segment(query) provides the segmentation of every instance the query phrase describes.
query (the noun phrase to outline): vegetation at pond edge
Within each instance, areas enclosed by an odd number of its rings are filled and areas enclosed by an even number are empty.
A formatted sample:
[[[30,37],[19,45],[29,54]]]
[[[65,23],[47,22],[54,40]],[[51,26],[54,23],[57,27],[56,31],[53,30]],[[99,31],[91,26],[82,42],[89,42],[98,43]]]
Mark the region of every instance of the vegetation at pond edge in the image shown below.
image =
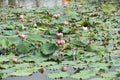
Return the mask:
[[[59,7],[53,8],[44,8],[46,7],[28,9],[20,8],[10,8],[8,7],[0,9],[0,79],[4,79],[8,77],[19,76],[31,76],[33,73],[38,72],[43,73],[47,70],[51,71],[44,76],[50,79],[64,79],[68,77],[74,80],[120,80],[120,4],[107,3],[91,4],[92,2],[84,0],[80,2],[76,2]],[[69,66],[75,70],[72,72],[68,71]],[[114,66],[115,70],[111,70]]]

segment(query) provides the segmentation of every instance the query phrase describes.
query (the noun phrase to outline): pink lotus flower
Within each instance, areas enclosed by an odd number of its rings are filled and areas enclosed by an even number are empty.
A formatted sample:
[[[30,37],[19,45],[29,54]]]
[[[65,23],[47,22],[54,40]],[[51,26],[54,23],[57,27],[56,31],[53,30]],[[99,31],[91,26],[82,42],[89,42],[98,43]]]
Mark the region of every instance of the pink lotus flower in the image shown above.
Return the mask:
[[[59,45],[64,45],[65,44],[65,40],[58,40],[55,42]]]
[[[55,18],[61,17],[60,16],[61,15],[59,13],[52,16]]]
[[[59,14],[63,15],[65,13],[63,12],[59,12]]]
[[[12,58],[12,61],[16,63],[17,61],[17,57],[16,56]]]
[[[18,34],[18,38],[19,37],[22,39],[26,39],[28,37],[26,35],[22,34]]]
[[[66,21],[65,20],[64,25],[68,25],[69,23],[70,22]]]
[[[88,31],[88,27],[82,27],[83,32],[84,31]]]
[[[59,38],[63,37],[63,33],[58,33],[56,34],[58,38]]]
[[[70,1],[66,0],[62,0],[63,5],[66,5],[70,3]]]
[[[65,44],[65,40],[61,40],[61,45],[64,45]]]

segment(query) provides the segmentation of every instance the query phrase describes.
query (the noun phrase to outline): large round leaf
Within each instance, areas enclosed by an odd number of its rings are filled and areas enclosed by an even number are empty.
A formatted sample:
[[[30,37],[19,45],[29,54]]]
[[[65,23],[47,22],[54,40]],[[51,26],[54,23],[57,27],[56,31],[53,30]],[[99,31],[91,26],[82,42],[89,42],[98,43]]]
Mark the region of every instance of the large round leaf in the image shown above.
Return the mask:
[[[76,39],[73,40],[69,43],[73,43],[72,44],[80,47],[84,47],[88,44],[81,41],[75,40]]]
[[[30,46],[29,48],[30,44],[28,43],[21,43],[17,45],[17,49],[19,53],[26,53],[30,51]]]
[[[45,55],[50,55],[54,53],[58,48],[56,45],[57,44],[51,43],[46,43],[48,44],[44,44],[41,48],[41,52]]]

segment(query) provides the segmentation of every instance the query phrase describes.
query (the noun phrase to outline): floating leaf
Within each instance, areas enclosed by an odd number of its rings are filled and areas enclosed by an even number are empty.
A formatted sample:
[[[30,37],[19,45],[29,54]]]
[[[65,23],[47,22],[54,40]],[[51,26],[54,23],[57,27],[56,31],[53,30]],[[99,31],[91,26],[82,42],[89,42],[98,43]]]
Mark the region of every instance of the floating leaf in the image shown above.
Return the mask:
[[[92,77],[90,76],[95,76],[95,72],[94,72],[90,70],[85,70],[81,71],[80,73],[78,73],[71,75],[72,78],[79,79],[86,79]]]
[[[45,43],[46,40],[43,38],[38,34],[30,34],[28,35],[28,39],[30,39],[36,41],[40,41],[44,43]]]
[[[58,48],[56,45],[57,44],[51,43],[46,43],[48,44],[43,44],[41,48],[41,52],[45,55],[50,55],[54,53]]]
[[[54,62],[44,62],[37,64],[41,67],[44,67],[56,65],[58,63]]]
[[[89,79],[92,80],[111,80],[108,78],[92,78],[94,79]]]
[[[19,53],[26,53],[30,51],[30,48],[29,45],[30,47],[29,43],[21,43],[17,45],[17,49]]]
[[[78,64],[74,61],[62,61],[62,63],[60,64],[67,65],[74,65]]]
[[[78,65],[74,65],[73,68],[78,69],[82,69],[87,68],[87,65],[85,64],[76,64]]]
[[[100,75],[104,77],[106,78],[110,78],[115,79],[117,76],[117,72],[107,72],[109,73],[104,73]]]
[[[72,42],[69,42],[77,46],[81,47],[85,47],[87,44],[86,43],[73,39],[75,40],[70,41]]]
[[[90,44],[92,45],[88,45],[86,48],[86,50],[91,52],[98,51],[99,51],[99,47],[96,45],[95,44]]]
[[[52,70],[56,70],[61,69],[63,65],[57,64],[59,65],[55,65],[47,67],[47,69]]]
[[[69,77],[71,75],[67,72],[59,72],[55,73],[51,73],[47,74],[47,77],[53,79],[61,79],[67,77]]]
[[[2,47],[6,49],[7,48],[9,47],[9,41],[7,39],[3,39],[2,43]]]
[[[116,11],[116,10],[115,6],[114,6],[110,4],[103,4],[102,7],[103,12],[107,13],[105,14],[110,14],[115,11]]]
[[[10,74],[12,76],[29,76],[29,75],[33,74],[33,70],[29,69],[24,69],[26,70],[18,70]]]
[[[4,56],[0,56],[0,63],[9,61],[9,59],[8,58]]]

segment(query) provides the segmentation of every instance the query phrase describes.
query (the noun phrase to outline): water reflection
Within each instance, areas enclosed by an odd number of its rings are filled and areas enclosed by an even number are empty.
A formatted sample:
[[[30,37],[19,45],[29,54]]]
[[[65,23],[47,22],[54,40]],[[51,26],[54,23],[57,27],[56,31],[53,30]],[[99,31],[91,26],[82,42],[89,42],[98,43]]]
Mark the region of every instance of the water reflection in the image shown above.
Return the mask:
[[[45,6],[46,7],[50,7],[61,6],[62,4],[62,0],[0,0],[0,7],[5,7],[9,5],[14,6],[28,8],[41,7]]]

